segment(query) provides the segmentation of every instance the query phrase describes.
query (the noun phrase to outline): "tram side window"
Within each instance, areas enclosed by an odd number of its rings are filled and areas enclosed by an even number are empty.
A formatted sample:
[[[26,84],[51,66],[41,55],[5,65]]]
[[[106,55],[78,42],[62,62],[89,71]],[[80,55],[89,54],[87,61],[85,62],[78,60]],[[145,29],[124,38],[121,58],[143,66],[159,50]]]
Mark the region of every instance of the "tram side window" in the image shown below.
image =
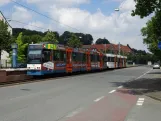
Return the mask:
[[[74,51],[72,54],[72,61],[74,61],[75,63],[76,59],[76,53]]]
[[[76,60],[77,62],[81,62],[81,53],[77,53],[76,56]]]
[[[54,56],[54,61],[59,61],[60,59],[60,52],[57,50],[55,50],[53,54],[54,54],[53,58]]]
[[[91,62],[93,62],[93,54],[90,55],[91,59]]]
[[[97,55],[95,55],[95,62],[99,61],[98,60]]]
[[[83,62],[83,54],[81,53],[79,53],[79,62]]]
[[[97,62],[97,55],[93,54],[91,54],[91,62]]]
[[[99,62],[101,60],[99,55],[97,55],[97,62]]]
[[[51,55],[51,50],[43,50],[42,58],[43,62],[46,62],[51,61],[51,57],[50,59]]]
[[[108,57],[108,62],[111,62],[111,57]]]
[[[105,55],[103,58],[104,63],[105,62],[109,61],[108,60],[108,59]]]
[[[111,62],[114,62],[114,57],[111,57]]]
[[[60,50],[59,53],[60,51],[60,61],[65,61],[66,59],[66,55],[65,51]]]
[[[86,60],[86,54],[83,53],[83,62],[86,62],[87,58]]]

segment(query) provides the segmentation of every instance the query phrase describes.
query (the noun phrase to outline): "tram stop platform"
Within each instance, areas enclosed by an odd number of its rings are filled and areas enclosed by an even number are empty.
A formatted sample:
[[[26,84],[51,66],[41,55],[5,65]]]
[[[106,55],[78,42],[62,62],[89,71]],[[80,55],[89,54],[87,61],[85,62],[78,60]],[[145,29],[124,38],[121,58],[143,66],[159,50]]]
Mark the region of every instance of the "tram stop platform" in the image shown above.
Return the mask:
[[[18,81],[30,79],[33,78],[31,76],[27,76],[26,74],[27,72],[27,68],[20,68],[12,69],[14,68],[10,68],[8,69],[0,69],[0,83],[4,83]]]

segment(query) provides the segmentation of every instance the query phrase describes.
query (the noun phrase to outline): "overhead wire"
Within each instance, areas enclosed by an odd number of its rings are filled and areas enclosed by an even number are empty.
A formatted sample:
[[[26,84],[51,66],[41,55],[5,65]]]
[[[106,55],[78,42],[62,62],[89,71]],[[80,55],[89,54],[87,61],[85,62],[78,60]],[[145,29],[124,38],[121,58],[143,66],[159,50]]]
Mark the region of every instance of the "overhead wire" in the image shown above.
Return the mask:
[[[50,19],[51,20],[65,26],[77,31],[76,31],[81,33],[80,30],[77,29],[77,28],[72,27],[66,24],[64,24],[55,19],[54,19],[31,8],[30,8],[16,1],[13,0],[10,0],[12,2],[22,7],[27,9],[36,13],[46,18]],[[96,37],[96,36],[94,36],[95,38],[100,38],[100,37]],[[24,23],[19,21],[19,23]],[[40,28],[40,27],[37,27],[37,28]],[[25,24],[26,24],[26,23]],[[93,36],[93,35],[92,35]],[[94,38],[93,38],[94,39]]]
[[[47,30],[49,29],[45,28],[34,25],[26,23],[16,20],[11,19],[7,18],[8,19],[10,19],[7,21],[9,21],[13,22],[11,21],[15,22],[26,25],[35,27],[40,29]]]
[[[53,20],[53,21],[68,27],[75,30],[79,31],[79,30],[75,28],[68,25],[62,23],[57,20],[50,17],[35,10],[24,5],[13,0],[9,0],[16,4],[23,7],[24,8],[25,8],[38,14],[47,18],[51,20]]]

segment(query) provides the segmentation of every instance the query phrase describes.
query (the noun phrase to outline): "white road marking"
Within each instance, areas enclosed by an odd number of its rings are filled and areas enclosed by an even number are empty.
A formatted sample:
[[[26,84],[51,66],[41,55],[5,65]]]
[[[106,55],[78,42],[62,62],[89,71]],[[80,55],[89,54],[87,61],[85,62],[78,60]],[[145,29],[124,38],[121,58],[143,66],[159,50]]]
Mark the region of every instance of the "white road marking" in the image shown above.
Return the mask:
[[[136,104],[136,105],[141,106],[143,105],[145,99],[143,98],[139,98]]]
[[[81,108],[77,109],[77,110],[72,112],[65,117],[69,118],[75,116],[77,114],[82,111],[83,108]]]
[[[144,104],[142,103],[137,103],[138,106],[142,106]]]
[[[116,91],[117,90],[113,90],[108,93],[112,93]]]
[[[96,102],[97,102],[104,98],[104,96],[100,97],[93,101]]]
[[[154,69],[150,69],[150,70],[146,72],[137,78],[134,80],[136,80],[142,77],[148,73],[152,70]]]
[[[143,100],[144,102],[144,98],[140,98],[137,100]]]
[[[123,86],[119,86],[118,88],[123,88]]]
[[[137,103],[143,103],[145,101],[139,100],[138,99]]]

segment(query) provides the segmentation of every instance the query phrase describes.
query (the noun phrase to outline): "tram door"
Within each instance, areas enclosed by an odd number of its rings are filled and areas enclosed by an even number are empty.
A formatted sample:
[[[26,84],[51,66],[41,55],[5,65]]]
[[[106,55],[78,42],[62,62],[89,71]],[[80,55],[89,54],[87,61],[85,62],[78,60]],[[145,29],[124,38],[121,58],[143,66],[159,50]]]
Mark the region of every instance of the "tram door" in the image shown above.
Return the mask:
[[[99,57],[100,59],[100,69],[103,69],[103,55],[101,53]]]
[[[67,59],[66,62],[66,72],[68,73],[72,73],[72,49],[67,49],[66,54]]]
[[[90,71],[91,69],[91,61],[90,56],[90,52],[86,52],[86,56],[87,60],[86,59],[87,65],[87,71]]]

